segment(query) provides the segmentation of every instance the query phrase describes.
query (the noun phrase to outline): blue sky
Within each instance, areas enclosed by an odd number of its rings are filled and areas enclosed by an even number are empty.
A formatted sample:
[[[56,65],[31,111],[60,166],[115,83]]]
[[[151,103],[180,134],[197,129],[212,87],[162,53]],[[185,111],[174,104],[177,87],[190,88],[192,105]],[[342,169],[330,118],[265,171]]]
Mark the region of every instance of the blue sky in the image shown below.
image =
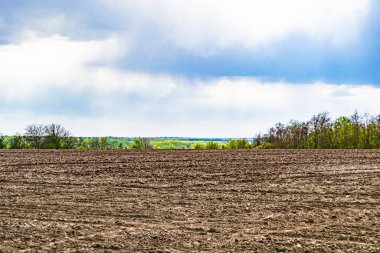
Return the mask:
[[[314,114],[323,111],[329,111],[332,117],[351,114],[356,110],[363,113],[379,114],[380,102],[380,15],[380,3],[375,0],[267,0],[185,1],[163,0],[59,0],[1,0],[0,5],[0,107],[0,132],[7,134],[22,133],[27,124],[57,122],[62,124],[76,135],[150,136],[229,137],[249,137],[266,130],[278,121],[287,121],[291,119],[306,120]]]

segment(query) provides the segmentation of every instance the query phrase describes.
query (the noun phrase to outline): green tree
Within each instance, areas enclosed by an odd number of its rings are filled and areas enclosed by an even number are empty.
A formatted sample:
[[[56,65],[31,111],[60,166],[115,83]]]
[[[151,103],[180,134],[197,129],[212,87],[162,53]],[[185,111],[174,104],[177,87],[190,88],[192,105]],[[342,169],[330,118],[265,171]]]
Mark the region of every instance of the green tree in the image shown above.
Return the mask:
[[[352,148],[351,137],[352,125],[350,119],[347,117],[342,116],[335,120],[333,124],[333,132],[334,148],[347,149]]]
[[[225,144],[226,149],[238,149],[238,144],[236,140],[231,140]]]
[[[240,149],[249,149],[253,146],[250,145],[252,144],[250,143],[245,139],[238,139],[237,141],[236,139],[237,148]]]
[[[273,144],[267,141],[262,141],[261,144],[256,146],[255,148],[258,149],[274,149],[275,147]]]
[[[9,146],[10,149],[21,149],[26,148],[26,143],[24,137],[18,133],[10,139]]]
[[[200,150],[205,149],[205,145],[199,142],[196,142],[194,146],[193,145],[193,149],[198,150]]]
[[[218,143],[210,141],[211,142],[207,142],[206,145],[206,149],[220,149],[220,145]]]
[[[373,149],[378,149],[379,147],[379,133],[378,133],[376,125],[372,123],[370,123],[367,127],[367,133],[368,143],[366,147],[366,148]]]
[[[73,149],[77,147],[78,143],[78,138],[70,136],[66,137],[63,137],[61,141],[61,148],[66,149]]]
[[[0,149],[6,148],[5,147],[5,138],[2,134],[1,132],[0,135]]]
[[[100,149],[100,145],[99,138],[93,137],[95,138],[91,138],[90,143],[91,150],[92,149]]]
[[[278,122],[274,127],[270,128],[268,133],[264,135],[260,141],[270,143],[272,147],[279,148],[303,148],[326,149],[332,148],[355,149],[380,148],[380,115],[372,118],[369,114],[360,115],[356,112],[350,117],[340,117],[333,121],[329,118],[327,111],[313,116],[307,123],[303,123],[292,121],[287,125]]]
[[[121,142],[119,142],[117,146],[117,149],[123,149],[124,147],[123,143]]]
[[[149,138],[135,138],[132,145],[132,149],[140,150],[153,149],[153,147],[151,143]]]
[[[99,145],[100,149],[109,149],[110,147],[108,137],[99,137]]]
[[[92,143],[90,139],[81,137],[79,138],[78,139],[78,149],[84,150],[88,150],[91,149],[91,143]]]

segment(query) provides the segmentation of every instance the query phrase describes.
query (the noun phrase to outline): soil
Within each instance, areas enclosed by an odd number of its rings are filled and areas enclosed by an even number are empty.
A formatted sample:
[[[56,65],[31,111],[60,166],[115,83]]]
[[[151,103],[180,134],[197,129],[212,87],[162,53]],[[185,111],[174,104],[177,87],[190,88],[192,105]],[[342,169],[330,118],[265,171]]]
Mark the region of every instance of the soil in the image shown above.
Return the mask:
[[[380,151],[348,150],[275,150],[207,151],[185,150],[137,152],[131,151],[0,151],[0,252],[94,252],[206,252],[380,252]]]

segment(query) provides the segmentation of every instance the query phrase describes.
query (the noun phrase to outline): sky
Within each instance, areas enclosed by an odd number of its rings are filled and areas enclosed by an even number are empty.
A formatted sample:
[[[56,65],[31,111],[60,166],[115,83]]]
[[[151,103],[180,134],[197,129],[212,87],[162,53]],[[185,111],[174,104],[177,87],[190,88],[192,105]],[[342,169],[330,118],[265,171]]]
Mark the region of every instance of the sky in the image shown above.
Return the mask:
[[[292,119],[303,121],[320,112],[328,111],[332,118],[357,112],[375,115],[380,114],[380,1],[371,0],[164,0],[0,0],[0,133],[7,134],[23,133],[26,126],[32,124],[60,123],[77,136],[120,136],[251,137],[259,133],[264,133],[277,122],[287,122]]]

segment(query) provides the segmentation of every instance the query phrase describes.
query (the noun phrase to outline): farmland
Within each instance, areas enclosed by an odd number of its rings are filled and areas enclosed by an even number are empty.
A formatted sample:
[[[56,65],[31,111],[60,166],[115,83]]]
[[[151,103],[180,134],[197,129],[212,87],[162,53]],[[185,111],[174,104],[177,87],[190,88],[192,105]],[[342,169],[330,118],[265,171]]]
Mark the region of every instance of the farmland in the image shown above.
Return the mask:
[[[0,252],[29,251],[65,251],[176,252],[188,251],[233,252],[274,252],[297,251],[380,252],[380,151],[362,150],[176,150],[137,151],[123,150],[104,151],[66,150],[7,150],[0,153]]]

